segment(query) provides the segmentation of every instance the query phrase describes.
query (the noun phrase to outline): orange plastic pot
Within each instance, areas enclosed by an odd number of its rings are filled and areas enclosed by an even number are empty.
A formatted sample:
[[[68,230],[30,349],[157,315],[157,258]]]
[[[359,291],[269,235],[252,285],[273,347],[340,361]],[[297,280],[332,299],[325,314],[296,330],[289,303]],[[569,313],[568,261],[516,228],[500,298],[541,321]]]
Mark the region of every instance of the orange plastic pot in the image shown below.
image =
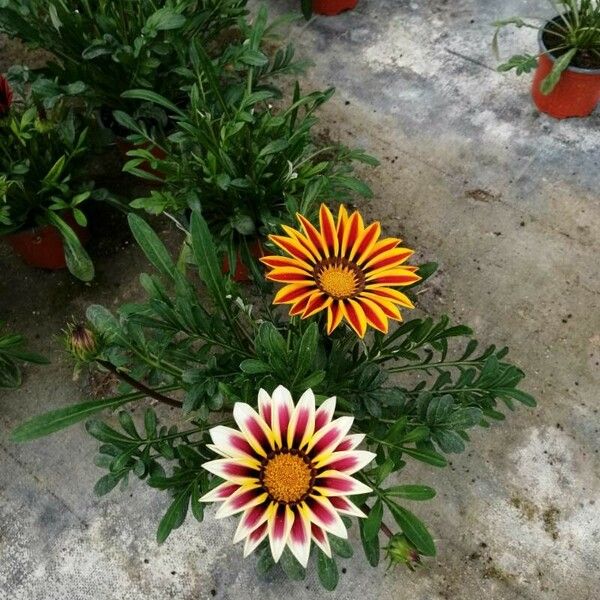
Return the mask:
[[[236,261],[236,269],[232,276],[233,280],[239,283],[250,282],[250,272],[248,267],[244,263],[238,250]],[[256,240],[249,245],[249,249],[252,256],[257,259],[264,256],[264,251],[260,240]],[[230,273],[230,265],[227,256],[224,256],[222,263],[222,272],[225,274]]]
[[[58,270],[66,268],[63,240],[58,230],[53,225],[36,227],[5,236],[7,243],[12,247],[14,252],[28,265],[33,267],[52,270]],[[70,213],[62,217],[71,227],[83,245],[90,239],[89,229],[78,225]]]
[[[124,161],[130,160],[132,157],[127,156],[127,152],[137,148],[148,149],[153,156],[158,159],[163,159],[166,157],[166,153],[161,149],[155,146],[151,147],[149,143],[145,143],[140,145],[136,145],[124,138],[120,137],[116,137],[115,142],[118,149],[122,156]],[[157,177],[162,178],[165,176],[160,171],[153,169],[147,161],[143,161],[138,168],[145,172]]]
[[[538,67],[534,77],[532,89],[532,97],[536,106],[540,111],[558,119],[574,117],[586,117],[592,113],[600,101],[600,69],[587,69],[571,67],[564,71],[558,83],[552,92],[547,95],[541,93],[541,84],[544,79],[551,71],[556,60],[548,51],[543,42],[543,29],[538,37],[542,53],[538,62]]]
[[[313,0],[313,12],[323,15],[332,16],[336,15],[344,11],[354,9],[359,1],[357,0]]]

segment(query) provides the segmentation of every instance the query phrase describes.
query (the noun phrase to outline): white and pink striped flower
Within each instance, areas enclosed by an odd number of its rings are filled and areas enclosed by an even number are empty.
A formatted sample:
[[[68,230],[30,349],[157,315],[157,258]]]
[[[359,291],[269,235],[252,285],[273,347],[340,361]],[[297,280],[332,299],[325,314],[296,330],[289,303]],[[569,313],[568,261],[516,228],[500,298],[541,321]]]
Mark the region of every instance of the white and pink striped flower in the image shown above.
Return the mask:
[[[356,449],[365,436],[361,434],[349,434],[354,417],[344,416],[334,420],[335,398],[328,398],[317,410],[313,392],[307,389],[295,406],[290,392],[280,385],[271,396],[261,389],[258,395],[258,413],[246,403],[235,403],[233,415],[239,430],[219,425],[209,431],[214,445],[208,446],[223,458],[205,463],[204,468],[225,481],[200,499],[205,502],[222,502],[216,516],[222,518],[241,513],[241,519],[234,537],[235,544],[245,538],[244,556],[248,555],[268,536],[273,560],[279,560],[286,545],[301,564],[306,567],[312,541],[331,557],[328,533],[347,539],[347,531],[340,515],[367,516],[346,497],[371,492],[370,488],[351,476],[369,463],[376,456],[371,452]]]

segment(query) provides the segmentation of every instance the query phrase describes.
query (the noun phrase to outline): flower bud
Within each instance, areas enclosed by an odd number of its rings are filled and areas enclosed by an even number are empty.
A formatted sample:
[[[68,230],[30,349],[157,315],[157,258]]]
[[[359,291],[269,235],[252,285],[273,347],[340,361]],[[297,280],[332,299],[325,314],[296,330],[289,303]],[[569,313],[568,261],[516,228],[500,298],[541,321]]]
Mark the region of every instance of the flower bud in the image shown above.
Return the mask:
[[[78,362],[87,363],[95,359],[99,351],[99,347],[96,335],[93,331],[87,328],[81,323],[73,323],[68,326],[66,333],[66,344],[68,350]]]
[[[416,548],[408,539],[404,534],[395,534],[390,540],[389,545],[385,548],[387,552],[387,556],[390,562],[390,566],[396,564],[405,564],[410,569],[414,571],[416,567],[421,564],[420,554]]]

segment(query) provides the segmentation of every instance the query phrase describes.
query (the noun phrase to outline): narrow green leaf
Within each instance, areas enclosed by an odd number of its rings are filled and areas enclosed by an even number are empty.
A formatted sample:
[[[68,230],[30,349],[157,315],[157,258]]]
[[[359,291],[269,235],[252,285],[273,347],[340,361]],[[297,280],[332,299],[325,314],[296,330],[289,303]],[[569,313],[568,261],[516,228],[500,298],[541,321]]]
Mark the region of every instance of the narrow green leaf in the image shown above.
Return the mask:
[[[406,536],[417,548],[421,553],[427,556],[435,556],[436,552],[435,544],[432,537],[422,522],[412,513],[392,501],[387,501],[386,503],[392,515]]]
[[[337,586],[339,578],[339,575],[336,562],[333,558],[329,558],[321,549],[318,549],[317,558],[317,570],[320,582],[325,589],[332,592]]]
[[[400,485],[392,487],[383,490],[386,496],[390,496],[399,497],[411,500],[420,501],[428,500],[434,498],[436,495],[436,491],[431,487],[420,485]]]
[[[161,520],[157,532],[157,541],[160,545],[165,541],[173,530],[181,526],[185,520],[187,513],[190,496],[190,488],[189,486],[176,496]]]
[[[377,538],[378,536],[383,516],[383,505],[381,499],[378,498],[369,513],[367,517],[363,522],[363,529],[364,539],[369,542]]]
[[[128,222],[135,239],[142,250],[148,259],[157,270],[169,278],[173,278],[175,269],[175,264],[166,248],[152,228],[140,217],[133,213],[128,214]]]
[[[23,442],[32,440],[49,434],[79,422],[105,409],[114,409],[132,401],[144,398],[146,394],[139,392],[134,392],[111,398],[90,401],[51,411],[35,417],[14,429],[11,434],[11,440],[15,442]],[[171,385],[158,388],[162,391],[176,390],[178,386]]]

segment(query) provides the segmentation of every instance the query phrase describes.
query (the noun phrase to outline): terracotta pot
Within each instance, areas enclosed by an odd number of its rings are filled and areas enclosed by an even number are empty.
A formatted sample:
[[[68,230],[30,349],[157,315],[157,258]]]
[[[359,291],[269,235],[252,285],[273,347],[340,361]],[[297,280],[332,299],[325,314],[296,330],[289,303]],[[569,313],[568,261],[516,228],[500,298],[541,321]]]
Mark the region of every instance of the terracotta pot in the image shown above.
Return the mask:
[[[313,0],[313,12],[323,15],[332,16],[336,15],[344,11],[354,9],[359,1],[357,0]]]
[[[139,145],[135,145],[125,138],[119,137],[115,137],[115,143],[125,162],[131,159],[131,157],[127,156],[127,152],[136,148],[149,149],[151,154],[158,159],[163,159],[166,157],[166,153],[162,149],[155,147],[150,147],[150,143],[146,143]],[[143,161],[138,168],[156,177],[162,178],[165,176],[160,171],[153,169],[147,161]]]
[[[233,272],[233,280],[239,283],[250,282],[250,272],[248,268],[244,263],[242,259],[239,250],[237,254],[235,274]],[[249,245],[251,255],[255,258],[259,258],[264,256],[264,251],[260,240],[256,240]],[[224,256],[222,263],[222,271],[225,275],[230,272],[230,267],[228,257]]]
[[[59,232],[53,225],[45,225],[25,230],[5,236],[5,239],[17,255],[21,257],[26,264],[38,268],[57,270],[66,268],[63,241]],[[78,225],[71,214],[67,214],[62,217],[73,229],[82,244],[86,243],[90,237],[89,229]]]
[[[539,41],[541,52],[538,67],[534,77],[532,92],[533,101],[539,110],[558,119],[573,117],[585,117],[591,114],[600,101],[600,69],[587,69],[571,67],[564,71],[558,83],[552,92],[547,95],[542,94],[540,87],[543,80],[551,71],[556,58],[549,53],[543,41],[543,29],[539,35]]]

